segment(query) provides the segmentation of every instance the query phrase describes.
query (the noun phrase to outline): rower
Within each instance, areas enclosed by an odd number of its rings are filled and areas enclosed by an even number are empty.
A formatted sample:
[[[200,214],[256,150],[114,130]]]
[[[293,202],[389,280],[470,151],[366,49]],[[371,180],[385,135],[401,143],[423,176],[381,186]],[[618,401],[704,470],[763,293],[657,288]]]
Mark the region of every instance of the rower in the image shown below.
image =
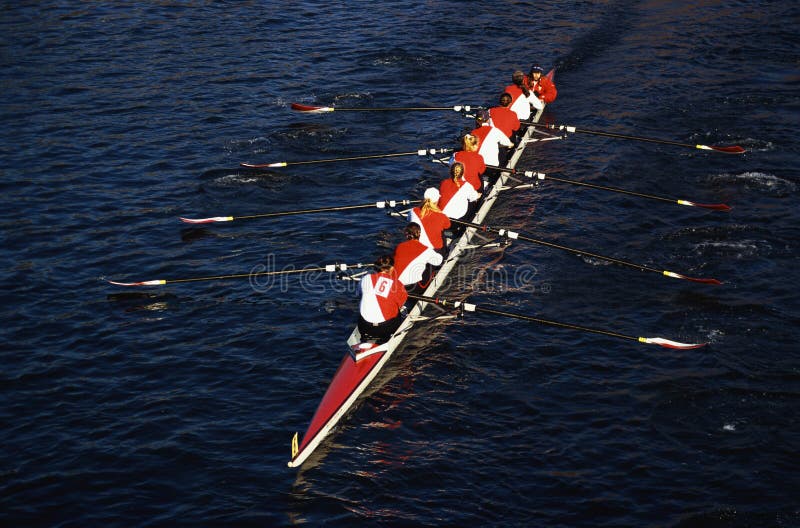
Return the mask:
[[[419,241],[421,228],[419,224],[411,221],[404,230],[406,241],[402,242],[396,247],[394,255],[395,271],[401,283],[412,293],[421,293],[426,289],[433,275],[434,267],[440,266],[443,261],[443,256]]]
[[[510,94],[512,98],[510,108],[517,116],[521,120],[526,120],[530,118],[531,112],[531,106],[538,111],[544,107],[544,103],[527,87],[525,82],[526,78],[524,73],[519,69],[512,74],[512,84],[505,88],[505,92]]]
[[[498,129],[491,124],[489,114],[487,110],[482,110],[476,113],[476,128],[470,133],[478,138],[479,142],[479,153],[482,157],[486,165],[498,166],[500,163],[499,158],[501,145],[508,148],[513,148],[514,145],[509,138]],[[508,157],[504,152],[503,158]]]
[[[462,150],[458,151],[451,157],[450,162],[451,165],[456,162],[461,163],[464,167],[464,179],[472,185],[476,191],[481,191],[482,187],[481,175],[486,171],[486,165],[482,156],[478,153],[479,147],[479,138],[471,134],[465,134],[462,139]]]
[[[361,278],[360,286],[362,294],[360,304],[360,313],[358,323],[358,328],[362,342],[374,340],[379,343],[386,342],[397,329],[402,321],[401,309],[408,298],[408,294],[395,273],[393,256],[383,255],[376,260],[374,266],[376,271]]]
[[[421,226],[420,242],[438,252],[443,254],[445,250],[443,237],[442,234],[444,230],[449,228],[451,224],[450,220],[439,208],[437,204],[440,197],[438,189],[431,187],[425,191],[423,200],[420,206],[416,207],[409,211],[409,222],[415,222]]]
[[[519,118],[510,108],[512,97],[509,93],[505,92],[499,97],[499,106],[493,107],[489,110],[489,113],[492,125],[500,130],[507,137],[513,141],[514,134],[519,130],[520,126]]]
[[[464,179],[464,168],[463,164],[456,162],[451,165],[450,170],[450,178],[442,180],[440,184],[440,197],[438,204],[443,213],[452,219],[460,219],[471,213],[480,195],[471,184]]]
[[[542,103],[551,103],[557,98],[557,90],[551,79],[543,75],[543,69],[537,65],[532,65],[529,76],[526,79],[526,85]]]

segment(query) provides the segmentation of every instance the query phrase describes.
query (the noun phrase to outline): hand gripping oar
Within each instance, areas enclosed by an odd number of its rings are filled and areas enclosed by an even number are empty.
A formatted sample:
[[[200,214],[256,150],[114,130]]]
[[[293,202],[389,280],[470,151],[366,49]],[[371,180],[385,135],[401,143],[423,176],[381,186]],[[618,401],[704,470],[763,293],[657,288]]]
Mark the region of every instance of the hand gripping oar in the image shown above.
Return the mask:
[[[539,172],[517,169],[510,171],[501,167],[491,166],[486,167],[517,174],[523,174],[528,177],[543,180],[547,179],[558,182],[579,186],[629,195],[683,205],[721,211],[730,211],[731,207],[725,204],[703,204],[682,199],[678,199],[636,192],[613,187],[603,186],[595,184],[573,180],[558,178]]]
[[[640,337],[622,334],[613,331],[591,328],[573,324],[539,318],[527,315],[507,312],[460,301],[455,301],[409,294],[410,298],[443,306],[449,306],[466,311],[492,314],[546,325],[598,334],[650,344],[658,345],[666,348],[679,349],[696,349],[707,345],[707,343],[683,343],[659,337]]]
[[[458,105],[447,107],[396,107],[350,108],[306,105],[297,103],[291,103],[291,109],[297,111],[309,113],[321,113],[339,111],[374,112],[393,111],[437,111],[450,110],[458,112],[470,112],[472,109],[483,108],[479,106]]]
[[[688,144],[674,141],[634,136],[620,134],[602,131],[598,131],[585,129],[579,129],[573,126],[538,123],[530,121],[521,122],[531,126],[565,131],[571,133],[582,133],[600,136],[623,139],[633,140],[647,142],[708,150],[724,153],[733,154],[741,154],[745,152],[745,149],[738,145],[730,146],[719,146],[696,144]]]
[[[350,205],[320,208],[266,213],[237,216],[221,216],[196,219],[180,217],[180,221],[191,224],[200,224],[220,222],[228,222],[236,220],[248,219],[277,217],[293,215],[307,214],[327,212],[334,212],[358,209],[373,208],[392,208],[401,205],[409,205],[412,201],[405,199],[396,201],[392,200],[373,202],[364,204]]]
[[[306,273],[315,272],[332,272],[345,271],[349,269],[357,269],[374,266],[371,264],[366,264],[358,263],[356,264],[331,264],[323,266],[313,267],[308,267],[300,269],[291,269],[272,271],[253,272],[245,274],[239,274],[173,279],[160,279],[125,283],[127,282],[107,281],[111,284],[128,287],[133,286],[155,286],[176,283],[181,283],[232,279],[249,278]]]
[[[242,162],[240,166],[248,168],[277,168],[292,165],[312,164],[334,162],[373,159],[378,159],[405,156],[416,155],[422,156],[448,153],[453,151],[453,148],[432,148],[408,152],[357,156],[301,161],[287,161],[257,164]]]
[[[691,277],[665,270],[660,270],[643,265],[634,263],[565,246],[546,241],[525,236],[513,231],[503,228],[495,228],[487,226],[459,220],[451,219],[451,222],[460,224],[483,231],[493,232],[510,239],[521,240],[553,248],[567,251],[572,253],[602,259],[620,265],[629,267],[643,271],[648,271],[657,273],[668,277],[701,283],[718,285],[722,284],[719,280],[711,278],[697,278]]]

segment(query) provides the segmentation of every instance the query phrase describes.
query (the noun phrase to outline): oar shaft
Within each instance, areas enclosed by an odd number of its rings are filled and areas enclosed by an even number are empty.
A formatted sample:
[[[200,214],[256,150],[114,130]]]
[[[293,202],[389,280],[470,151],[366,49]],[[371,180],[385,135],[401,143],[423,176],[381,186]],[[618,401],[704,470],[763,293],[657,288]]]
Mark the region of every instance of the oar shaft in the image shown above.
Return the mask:
[[[522,124],[526,124],[534,127],[547,128],[554,130],[561,130],[571,133],[581,133],[613,138],[632,140],[651,143],[671,145],[704,150],[711,150],[724,153],[735,154],[742,154],[746,152],[745,149],[738,145],[730,146],[720,146],[696,144],[689,144],[676,141],[644,137],[601,131],[585,129],[580,129],[573,126],[538,123],[530,121],[523,121]]]
[[[368,160],[375,159],[383,159],[415,155],[423,156],[428,154],[432,155],[452,152],[453,148],[442,148],[438,149],[435,148],[431,149],[421,149],[414,151],[395,153],[380,154],[355,156],[313,160],[291,161],[276,162],[270,163],[254,164],[243,162],[239,164],[246,168],[275,168],[284,167],[292,165],[302,165],[350,161]]]
[[[166,279],[152,280],[130,283],[125,283],[114,281],[107,281],[112,284],[122,286],[150,286],[183,283],[248,278],[318,272],[328,272],[345,271],[349,269],[358,269],[371,266],[373,264],[366,264],[358,263],[353,265],[345,264],[331,264],[323,266],[285,269],[281,270],[270,271],[252,272],[244,274],[235,274],[173,279]]]
[[[545,325],[575,330],[592,333],[629,340],[638,341],[638,336],[633,336],[607,330],[592,328],[584,326],[539,318],[522,314],[518,314],[477,306],[474,311],[503,316],[537,323]]]
[[[639,270],[655,272],[661,274],[662,270],[656,269],[607,256],[594,253],[526,236],[517,233],[506,229],[494,228],[460,220],[451,219],[451,222],[461,224],[481,230],[482,229],[503,235],[507,235],[511,238],[525,241],[545,246],[570,252],[576,254],[597,258]]]
[[[665,348],[682,349],[693,349],[703,347],[707,343],[684,343],[657,337],[653,338],[632,336],[609,330],[593,328],[575,324],[539,318],[523,314],[508,312],[480,306],[462,301],[453,301],[445,299],[421,296],[409,293],[410,298],[443,306],[449,306],[467,312],[478,312],[496,315],[550,326],[586,332],[648,344],[656,344]]]
[[[233,217],[236,220],[244,219],[265,218],[295,215],[320,213],[327,212],[336,212],[360,209],[382,207],[378,204],[391,204],[396,203],[405,204],[409,203],[408,199],[396,202],[392,201],[388,202],[374,202],[363,204],[350,205],[298,210],[276,212],[237,216]]]
[[[262,218],[270,218],[294,215],[322,213],[323,212],[338,212],[350,210],[369,208],[379,208],[394,207],[398,205],[407,205],[412,202],[407,199],[402,200],[390,200],[373,202],[365,204],[348,205],[319,208],[265,213],[237,216],[222,216],[196,219],[180,217],[181,222],[192,224],[203,224],[221,222],[228,222],[236,220]]]
[[[666,270],[661,270],[640,264],[630,262],[604,255],[594,253],[522,235],[516,232],[503,228],[494,228],[484,225],[476,224],[455,219],[451,219],[451,222],[463,225],[477,229],[496,233],[501,236],[505,236],[512,240],[516,239],[570,252],[574,254],[592,257],[635,269],[657,273],[664,276],[701,283],[718,285],[722,284],[719,280],[711,278],[696,278],[673,272]]]

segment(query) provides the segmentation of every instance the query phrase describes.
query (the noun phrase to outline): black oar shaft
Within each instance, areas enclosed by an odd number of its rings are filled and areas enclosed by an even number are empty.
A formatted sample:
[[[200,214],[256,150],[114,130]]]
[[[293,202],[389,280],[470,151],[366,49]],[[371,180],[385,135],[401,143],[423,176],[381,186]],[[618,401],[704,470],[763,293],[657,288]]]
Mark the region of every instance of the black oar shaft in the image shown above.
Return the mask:
[[[517,239],[545,246],[570,252],[576,254],[597,258],[625,266],[644,271],[649,271],[661,274],[664,271],[639,264],[633,263],[615,258],[586,251],[522,235],[515,233],[514,236]],[[485,230],[497,233],[508,231],[508,230],[496,228],[459,220],[451,219],[452,222],[464,225],[481,230]]]
[[[574,324],[539,318],[522,314],[518,314],[487,308],[476,306],[474,311],[508,317],[546,325],[592,333],[629,340],[638,341],[638,336],[632,336],[606,330],[592,328]]]
[[[450,306],[454,308],[463,308],[467,311],[472,311],[496,315],[551,326],[581,331],[593,333],[618,338],[636,341],[639,341],[639,337],[623,334],[617,332],[606,330],[593,328],[580,325],[535,317],[523,314],[512,313],[467,303],[460,301],[454,301],[437,298],[428,297],[412,294],[408,294],[409,298],[422,301],[429,302],[443,306]]]
[[[372,203],[343,206],[330,207],[298,210],[266,213],[238,216],[233,217],[237,220],[242,219],[264,218],[317,213],[343,211],[366,208],[376,208],[376,202],[370,202]]]
[[[384,154],[368,155],[345,157],[326,159],[312,160],[288,162],[283,162],[287,165],[297,165],[310,164],[334,162],[363,160],[388,158],[405,156],[418,155],[419,151],[415,151],[409,152]]]
[[[679,201],[676,199],[642,193],[627,190],[613,187],[566,179],[551,176],[547,175],[546,179],[568,184],[602,190],[630,195],[645,198],[667,202],[674,203]]]

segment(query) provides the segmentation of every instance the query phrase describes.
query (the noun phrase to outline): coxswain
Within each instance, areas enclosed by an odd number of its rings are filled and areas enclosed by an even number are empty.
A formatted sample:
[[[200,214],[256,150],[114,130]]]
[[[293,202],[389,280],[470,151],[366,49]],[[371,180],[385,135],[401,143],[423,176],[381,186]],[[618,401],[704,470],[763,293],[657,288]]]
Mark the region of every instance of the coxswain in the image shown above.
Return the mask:
[[[505,88],[505,92],[510,94],[512,98],[510,108],[517,116],[521,120],[526,120],[530,118],[532,107],[538,111],[545,106],[526,85],[526,75],[520,70],[516,70],[512,76],[512,84]]]
[[[505,147],[510,148],[514,146],[510,139],[498,129],[489,122],[489,113],[484,110],[477,112],[476,119],[477,128],[470,132],[479,139],[479,153],[483,158],[486,165],[496,166],[500,166],[499,156],[500,152],[499,148],[501,145]]]
[[[360,311],[358,326],[362,342],[373,340],[382,343],[388,340],[402,322],[401,309],[408,298],[407,292],[395,273],[393,256],[385,255],[380,257],[375,261],[373,273],[363,276],[360,283],[361,292]]]
[[[543,75],[543,69],[539,66],[535,65],[531,67],[529,76],[526,79],[528,89],[532,91],[538,99],[539,99],[544,103],[551,103],[557,98],[557,90],[551,79]]]
[[[490,119],[493,126],[497,128],[510,139],[513,135],[520,127],[519,118],[510,108],[512,97],[509,93],[505,92],[499,97],[499,106],[493,107],[489,110]]]
[[[438,206],[446,216],[452,219],[460,219],[467,215],[471,207],[480,197],[480,195],[471,184],[464,179],[464,166],[460,163],[456,162],[450,166],[450,178],[442,180],[440,187],[440,197],[438,202]]]
[[[439,208],[437,204],[440,197],[438,189],[431,187],[425,191],[423,200],[420,206],[412,209],[409,213],[409,222],[415,222],[421,226],[420,242],[429,247],[441,253],[444,248],[444,242],[442,234],[444,230],[449,228],[451,224],[450,220]]]
[[[411,222],[406,227],[404,231],[406,239],[395,248],[394,259],[395,271],[401,283],[413,292],[424,291],[433,275],[433,268],[441,265],[443,261],[443,256],[424,244],[420,242],[421,226],[415,222]]]
[[[464,166],[464,179],[471,184],[476,191],[480,191],[482,187],[481,175],[486,171],[486,165],[482,156],[478,153],[480,140],[472,134],[465,134],[462,139],[462,150],[458,151],[451,157],[450,164],[458,162]]]

